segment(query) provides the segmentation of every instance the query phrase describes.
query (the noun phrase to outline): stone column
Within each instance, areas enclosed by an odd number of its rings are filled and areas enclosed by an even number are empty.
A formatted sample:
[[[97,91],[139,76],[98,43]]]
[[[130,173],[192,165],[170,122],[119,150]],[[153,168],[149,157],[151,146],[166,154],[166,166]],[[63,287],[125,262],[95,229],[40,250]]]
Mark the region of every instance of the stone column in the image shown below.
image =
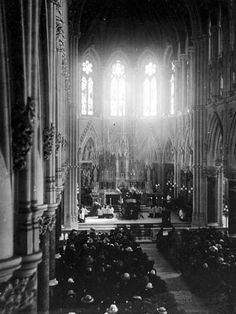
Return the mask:
[[[190,111],[193,107],[193,98],[192,96],[194,88],[193,83],[193,74],[194,76],[193,68],[193,64],[194,60],[193,59],[194,53],[194,49],[193,47],[189,47],[188,52],[189,60],[189,84],[187,92],[187,107]]]
[[[125,154],[125,179],[128,180],[129,180],[129,155],[127,154]]]
[[[55,212],[52,208],[48,208],[50,209],[46,212],[44,214],[40,220],[40,231],[41,243],[42,257],[42,261],[38,268],[38,274],[39,272],[38,281],[38,310],[40,314],[49,314],[49,297],[50,295],[49,290],[50,268],[50,253],[51,249],[50,244],[50,232],[54,229],[55,223]],[[55,252],[53,258],[55,258]]]
[[[223,207],[223,166],[221,165],[217,167],[217,200],[218,218],[218,223],[219,227],[222,227],[222,223]]]
[[[198,82],[199,60],[199,55],[200,57],[199,48],[199,42],[197,39],[194,41],[193,60],[193,78],[192,76],[194,90],[193,91],[192,99],[193,101],[193,205],[192,224],[194,225],[198,225],[198,221],[199,215],[198,213],[199,209],[199,201],[200,197],[199,188],[199,166],[198,162],[199,158],[198,154],[199,150],[198,138],[199,124],[199,110],[198,101],[199,103],[198,94],[198,88],[199,80]]]
[[[217,180],[216,169],[213,167],[212,169],[208,169],[207,182],[207,192],[208,190],[207,197],[207,220],[208,226],[214,226],[214,227],[218,226],[218,222],[217,205]]]
[[[49,267],[50,271],[49,277],[50,281],[49,284],[52,286],[57,284],[57,281],[55,277],[55,263],[56,245],[56,229],[55,225],[56,217],[56,213],[58,206],[58,204],[49,204],[48,206],[48,210],[52,216],[53,217],[50,226],[50,238],[49,242],[50,246],[50,263]]]
[[[178,196],[180,185],[180,167],[178,157],[178,152],[175,148],[174,151],[174,198],[177,198]]]
[[[219,83],[217,70],[218,64],[218,29],[215,25],[211,27],[212,37],[212,95],[215,97],[218,93],[218,87]]]
[[[15,270],[20,267],[21,257],[14,257],[13,244],[14,244],[13,239],[13,228],[14,224],[13,215],[13,204],[11,194],[11,185],[10,174],[7,168],[2,155],[0,154],[0,249],[1,247],[0,254],[0,283],[7,281],[12,275]]]
[[[116,187],[118,187],[119,179],[119,155],[117,155],[116,158]]]
[[[174,110],[176,114],[179,110],[180,112],[180,92],[181,88],[180,71],[180,63],[177,59],[174,63],[175,67],[175,84],[174,89],[175,101],[175,106]]]
[[[67,60],[70,71],[70,76],[71,78],[70,85],[67,91],[68,93],[68,102],[69,124],[69,170],[65,196],[65,227],[71,227],[72,223],[77,221],[77,181],[78,167],[80,167],[80,157],[78,160],[79,142],[79,123],[78,119],[79,115],[78,111],[79,105],[78,85],[79,83],[78,75],[79,71],[78,66],[78,46],[79,38],[78,34],[73,33],[73,29],[70,29],[69,48],[69,59]],[[81,185],[80,188],[80,198],[81,196]],[[81,171],[78,175],[81,176]],[[81,178],[78,179],[81,181]]]
[[[43,256],[41,263],[39,264],[38,271],[38,310],[40,314],[48,314],[49,312],[49,231],[45,229],[44,234],[41,235],[41,249]]]
[[[207,61],[208,53],[207,40],[207,36],[203,35],[200,41],[200,77],[199,88],[200,86],[199,95],[200,104],[199,129],[199,153],[200,175],[200,193],[199,198],[200,202],[200,206],[199,210],[200,214],[200,222],[199,220],[201,226],[205,226],[207,222],[207,179],[206,175],[207,159],[207,149],[206,145],[207,135],[207,110],[206,112],[207,96],[206,89],[205,87],[207,83],[207,72],[208,66]]]
[[[193,209],[192,224],[198,226],[205,226],[207,221],[206,222],[207,204],[207,193],[206,158],[206,148],[205,144],[206,136],[206,111],[205,107],[206,103],[206,94],[204,86],[206,79],[206,51],[207,53],[206,39],[203,37],[196,39],[194,43],[194,71],[193,86],[195,86],[194,95],[193,102],[194,100],[193,121],[193,190]]]
[[[0,284],[8,280],[16,269],[20,267],[21,259],[20,257],[14,258],[14,241],[13,237],[14,233],[14,207],[12,194],[11,173],[11,152],[10,133],[9,133],[11,121],[10,120],[9,110],[10,106],[8,94],[9,87],[8,76],[8,63],[9,57],[6,52],[7,42],[3,39],[7,39],[5,35],[6,24],[5,8],[3,0],[0,3],[0,66],[1,69],[0,74],[0,103],[2,104],[0,107],[0,131],[1,135],[0,144],[0,249]]]
[[[236,175],[234,172],[229,179],[228,177],[228,199],[229,217],[229,233],[232,235],[236,235]]]
[[[187,84],[186,67],[186,55],[184,54],[182,54],[179,56],[180,60],[180,73],[181,85],[180,98],[180,102],[179,107],[181,112],[185,112],[186,108],[186,95],[187,87],[186,89]]]

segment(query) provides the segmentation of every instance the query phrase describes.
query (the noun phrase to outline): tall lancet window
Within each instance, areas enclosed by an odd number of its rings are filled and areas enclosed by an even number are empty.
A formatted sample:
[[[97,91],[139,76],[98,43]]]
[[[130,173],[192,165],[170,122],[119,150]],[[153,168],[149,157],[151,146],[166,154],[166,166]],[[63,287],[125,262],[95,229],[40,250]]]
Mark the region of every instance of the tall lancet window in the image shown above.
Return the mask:
[[[94,113],[94,86],[92,74],[93,74],[93,65],[87,59],[86,61],[82,63],[82,72],[81,91],[82,89],[81,96],[81,111],[82,115],[93,115]]]
[[[223,47],[223,36],[222,25],[222,21],[221,6],[219,10],[218,21],[218,56],[221,57],[222,57]]]
[[[156,69],[156,64],[149,62],[149,63],[145,65],[145,76],[143,88],[144,93],[143,94],[144,99],[143,100],[144,105],[143,108],[143,112],[144,116],[155,116],[157,113],[157,90]]]
[[[209,19],[208,28],[208,60],[211,61],[212,59],[212,34],[211,23],[211,19]]]
[[[170,114],[174,114],[175,112],[175,66],[173,62],[172,64],[172,71],[170,83],[171,89],[170,107]]]
[[[111,116],[124,116],[125,114],[126,91],[125,85],[126,79],[125,72],[125,68],[123,64],[122,64],[120,60],[118,60],[112,65],[111,84]]]

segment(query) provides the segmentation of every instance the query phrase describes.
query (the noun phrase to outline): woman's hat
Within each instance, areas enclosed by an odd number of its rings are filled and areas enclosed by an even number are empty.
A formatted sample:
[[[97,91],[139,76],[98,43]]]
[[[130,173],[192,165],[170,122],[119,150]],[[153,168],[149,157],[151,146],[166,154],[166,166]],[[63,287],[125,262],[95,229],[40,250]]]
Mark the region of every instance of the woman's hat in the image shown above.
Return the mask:
[[[146,286],[146,289],[152,289],[153,287],[152,283],[150,282],[148,282]]]
[[[122,276],[123,279],[126,280],[130,280],[130,274],[128,273],[124,273]]]
[[[66,282],[70,283],[74,283],[74,282],[73,278],[68,278],[68,281]]]
[[[142,300],[142,297],[140,296],[136,296],[136,295],[131,298],[134,300]]]
[[[109,308],[106,309],[106,313],[109,314],[114,314],[118,312],[118,308],[117,308],[116,304],[111,304]]]
[[[126,248],[126,251],[129,252],[133,252],[132,246],[131,248],[130,246]]]
[[[85,295],[85,296],[81,298],[81,302],[83,303],[90,304],[88,303],[93,303],[94,302],[94,298],[90,295],[89,294]]]
[[[76,295],[75,291],[73,290],[69,290],[67,293],[68,296],[72,296]]]
[[[157,308],[157,313],[160,314],[167,314],[167,310],[163,307],[159,307],[161,308]]]
[[[55,259],[60,259],[61,258],[61,254],[60,253],[56,253],[55,255]]]

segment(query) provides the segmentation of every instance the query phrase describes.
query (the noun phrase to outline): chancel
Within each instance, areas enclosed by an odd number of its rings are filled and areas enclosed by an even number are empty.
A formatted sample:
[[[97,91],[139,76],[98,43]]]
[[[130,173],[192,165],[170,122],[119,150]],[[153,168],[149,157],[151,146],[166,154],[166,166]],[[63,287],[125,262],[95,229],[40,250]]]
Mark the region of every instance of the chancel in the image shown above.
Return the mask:
[[[236,313],[236,239],[236,47],[235,43],[236,5],[234,0],[44,0],[1,0],[0,5],[0,218],[0,314],[96,313],[100,314],[125,313],[141,314],[167,313],[171,314],[192,313]]]

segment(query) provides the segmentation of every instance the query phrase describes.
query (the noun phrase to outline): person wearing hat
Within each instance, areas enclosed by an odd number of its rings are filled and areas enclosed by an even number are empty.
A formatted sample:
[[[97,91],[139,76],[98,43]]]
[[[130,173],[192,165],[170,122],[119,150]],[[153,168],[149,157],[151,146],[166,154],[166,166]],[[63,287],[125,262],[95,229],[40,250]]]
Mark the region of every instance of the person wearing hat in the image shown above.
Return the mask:
[[[153,296],[153,286],[151,282],[148,282],[145,287],[144,292],[143,290],[142,296],[145,298],[151,298],[149,297]]]
[[[76,294],[74,290],[68,290],[66,296],[66,300],[65,304],[63,301],[65,307],[73,307],[75,306],[77,302],[75,301],[77,301],[76,298]]]
[[[111,304],[109,308],[107,308],[105,313],[103,314],[114,314],[118,313],[118,309],[116,305],[117,304]]]
[[[87,305],[86,306],[91,304],[94,303],[94,298],[89,294],[87,294],[81,298],[81,302],[83,305]]]
[[[156,313],[159,314],[167,314],[167,310],[163,307],[159,307],[158,309],[157,307]]]

